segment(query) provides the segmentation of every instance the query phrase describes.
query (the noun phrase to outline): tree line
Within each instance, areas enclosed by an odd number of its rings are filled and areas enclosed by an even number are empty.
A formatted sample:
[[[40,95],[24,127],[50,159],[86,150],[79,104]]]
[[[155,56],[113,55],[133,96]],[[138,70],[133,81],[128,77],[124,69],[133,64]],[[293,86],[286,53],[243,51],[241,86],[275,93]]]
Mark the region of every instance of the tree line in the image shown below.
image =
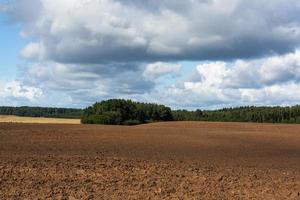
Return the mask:
[[[85,109],[82,119],[82,123],[103,124],[138,124],[159,121],[207,121],[240,122],[276,123],[300,123],[300,105],[283,107],[266,107],[268,106],[260,107],[251,106],[232,108],[227,108],[211,111],[198,109],[194,111],[182,110],[172,110],[170,108],[163,105],[134,102],[130,100],[112,99],[113,100],[103,101]]]
[[[281,107],[259,107],[251,106],[232,108],[227,108],[211,111],[198,109],[194,111],[182,110],[172,110],[169,107],[162,105],[150,103],[142,103],[129,100],[119,99],[112,99],[104,101],[98,102],[91,106],[84,109],[60,108],[34,107],[0,107],[0,115],[10,115],[36,117],[74,118],[81,119],[82,123],[91,124],[104,124],[127,125],[131,125],[154,122],[161,121],[213,121],[236,122],[248,122],[271,123],[296,123],[300,124],[300,105]]]
[[[279,107],[280,106],[274,107],[258,107],[252,106],[233,108],[226,108],[218,110],[212,111],[202,111],[198,110],[194,111],[178,110],[172,112],[173,116],[173,120],[178,121],[211,121],[237,122],[247,122],[270,123],[300,123],[300,105],[295,106]]]
[[[13,115],[17,116],[36,117],[49,117],[56,118],[71,118],[77,119],[81,118],[83,111],[82,109],[64,108],[60,108],[40,107],[29,107],[25,106],[21,107],[11,107],[4,106],[0,107],[0,115]]]

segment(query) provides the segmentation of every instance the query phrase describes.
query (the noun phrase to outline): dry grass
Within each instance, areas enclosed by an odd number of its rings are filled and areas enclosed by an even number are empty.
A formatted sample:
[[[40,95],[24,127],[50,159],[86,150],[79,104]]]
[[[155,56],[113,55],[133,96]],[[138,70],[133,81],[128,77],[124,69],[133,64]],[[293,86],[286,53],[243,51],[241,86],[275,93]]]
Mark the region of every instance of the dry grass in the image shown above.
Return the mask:
[[[36,123],[53,124],[80,124],[80,119],[69,119],[51,118],[33,117],[24,117],[5,115],[0,115],[0,122],[11,123]]]

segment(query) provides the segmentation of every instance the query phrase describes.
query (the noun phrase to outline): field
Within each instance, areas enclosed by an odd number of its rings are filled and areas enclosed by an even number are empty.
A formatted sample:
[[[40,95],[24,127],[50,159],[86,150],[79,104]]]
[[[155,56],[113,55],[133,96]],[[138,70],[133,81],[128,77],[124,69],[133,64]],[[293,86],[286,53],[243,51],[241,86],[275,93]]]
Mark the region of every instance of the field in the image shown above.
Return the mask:
[[[215,123],[193,122],[173,122],[149,124],[131,127],[121,126],[79,125],[45,124],[24,124],[0,123],[0,199],[280,199],[300,199],[300,125],[255,124],[251,123]]]
[[[7,115],[0,115],[0,124],[1,122],[10,123],[38,123],[55,124],[80,124],[80,119],[71,119],[53,118],[47,118],[39,117],[41,118],[35,117],[23,117]]]

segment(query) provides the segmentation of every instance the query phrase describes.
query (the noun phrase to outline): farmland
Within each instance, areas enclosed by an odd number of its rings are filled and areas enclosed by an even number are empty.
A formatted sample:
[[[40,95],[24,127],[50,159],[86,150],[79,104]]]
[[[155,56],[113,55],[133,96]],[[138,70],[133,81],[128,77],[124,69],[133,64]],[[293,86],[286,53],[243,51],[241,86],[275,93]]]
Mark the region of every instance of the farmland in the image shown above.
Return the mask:
[[[56,124],[80,124],[80,119],[71,119],[53,118],[35,117],[24,117],[9,115],[0,115],[0,124],[1,122],[10,123],[37,123]]]
[[[36,198],[45,199],[296,199],[300,199],[300,125],[294,125],[241,123],[202,122],[165,122],[134,126],[79,125],[54,124],[28,124],[0,123],[0,199],[32,199]]]

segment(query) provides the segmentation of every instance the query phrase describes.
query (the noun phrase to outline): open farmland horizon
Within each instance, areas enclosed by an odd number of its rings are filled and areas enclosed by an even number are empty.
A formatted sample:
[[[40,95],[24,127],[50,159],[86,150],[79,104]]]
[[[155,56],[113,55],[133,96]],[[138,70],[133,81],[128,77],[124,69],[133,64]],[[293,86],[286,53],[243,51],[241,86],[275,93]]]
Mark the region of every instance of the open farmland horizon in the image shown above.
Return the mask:
[[[37,199],[80,200],[162,200],[300,200],[300,0],[0,0],[0,200]]]
[[[74,119],[80,119],[82,123],[91,124],[131,125],[164,121],[209,121],[232,122],[248,122],[271,123],[281,123],[300,124],[300,105],[279,107],[281,106],[249,106],[228,108],[224,108],[216,110],[204,110],[198,109],[191,111],[182,109],[180,110],[175,110],[165,105],[153,103],[145,103],[123,99],[109,99],[94,103],[94,104],[84,109],[45,107],[27,107],[29,106],[14,107],[0,106],[0,115],[13,115],[25,117],[42,117],[51,118]]]

